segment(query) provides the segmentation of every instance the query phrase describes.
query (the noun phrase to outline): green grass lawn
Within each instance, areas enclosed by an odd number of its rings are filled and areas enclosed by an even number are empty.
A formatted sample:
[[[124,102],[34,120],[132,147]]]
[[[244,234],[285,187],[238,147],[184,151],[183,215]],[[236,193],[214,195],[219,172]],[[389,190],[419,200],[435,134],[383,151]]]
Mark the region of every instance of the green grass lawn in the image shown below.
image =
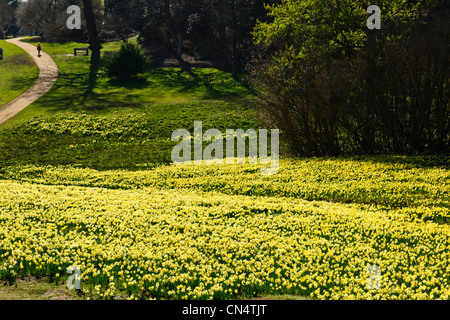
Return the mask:
[[[205,129],[214,128],[222,130],[230,128],[258,128],[255,112],[244,102],[252,98],[251,91],[241,83],[233,79],[229,73],[215,69],[194,69],[186,73],[180,69],[162,68],[151,69],[138,80],[123,82],[111,81],[102,70],[92,79],[90,67],[90,56],[72,56],[73,48],[84,44],[72,43],[42,43],[43,50],[50,54],[58,65],[60,72],[59,80],[48,93],[16,116],[0,126],[0,165],[20,165],[25,164],[48,165],[80,165],[99,169],[134,168],[143,164],[170,162],[171,150],[176,143],[170,140],[172,132],[177,129],[185,128],[191,131],[195,121],[203,121]],[[119,49],[121,42],[104,43],[102,53],[107,54]]]
[[[256,128],[255,112],[251,108],[230,102],[192,102],[165,104],[153,104],[131,107],[101,108],[94,110],[85,110],[78,113],[55,113],[55,115],[34,119],[0,130],[0,166],[32,164],[37,165],[79,165],[98,169],[135,168],[143,164],[167,162],[171,162],[171,150],[176,143],[171,141],[172,132],[177,129],[186,129],[193,133],[194,121],[202,121],[205,129],[216,128],[224,132],[229,128]]]
[[[210,68],[194,68],[190,71],[184,71],[174,68],[156,68],[150,69],[137,80],[122,82],[115,81],[108,78],[102,68],[94,77],[90,67],[90,57],[84,56],[73,57],[73,48],[86,45],[84,44],[71,42],[69,43],[42,43],[43,50],[51,55],[59,67],[60,77],[54,86],[45,96],[38,100],[4,125],[3,127],[19,123],[35,117],[64,113],[77,113],[89,110],[110,107],[110,108],[148,104],[152,104],[195,101],[209,101],[220,100],[235,101],[253,97],[252,91],[242,83],[233,79],[230,73]],[[112,53],[120,48],[120,42],[103,44],[102,54]]]
[[[0,108],[16,98],[29,89],[36,80],[39,74],[39,71],[32,59],[27,53],[20,48],[12,44],[8,43],[4,40],[0,40],[0,47],[4,49],[3,60],[0,60]]]

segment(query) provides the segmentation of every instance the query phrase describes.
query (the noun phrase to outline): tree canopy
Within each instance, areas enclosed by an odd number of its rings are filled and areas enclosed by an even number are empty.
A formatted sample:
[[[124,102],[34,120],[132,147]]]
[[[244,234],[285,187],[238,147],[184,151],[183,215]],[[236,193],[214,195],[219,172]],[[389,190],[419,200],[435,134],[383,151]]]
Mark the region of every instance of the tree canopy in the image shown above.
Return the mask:
[[[16,11],[19,4],[19,0],[0,0],[0,39],[4,39],[10,31],[14,34],[17,32],[18,28],[16,25]]]
[[[269,22],[260,22],[256,27],[254,33],[256,43],[268,45],[283,51],[286,63],[292,59],[305,59],[311,54],[344,52],[363,49],[367,43],[368,35],[371,31],[367,28],[366,23],[368,18],[367,9],[372,3],[368,1],[342,0],[283,0],[281,4],[267,5],[268,15],[273,19]],[[384,24],[394,25],[418,19],[428,9],[436,6],[441,1],[437,0],[422,1],[400,0],[388,0],[378,4],[381,10],[381,18]]]
[[[449,46],[448,2],[439,0],[416,1],[392,0],[380,3],[382,25],[380,30],[370,30],[367,25],[369,1],[349,0],[284,0],[279,4],[266,6],[271,21],[258,23],[254,31],[255,42],[267,50],[256,71],[256,78],[263,94],[263,104],[277,125],[286,132],[293,153],[312,155],[357,152],[367,153],[393,151],[400,152],[425,149],[444,150],[449,148],[450,124],[448,120],[450,115],[448,65]]]

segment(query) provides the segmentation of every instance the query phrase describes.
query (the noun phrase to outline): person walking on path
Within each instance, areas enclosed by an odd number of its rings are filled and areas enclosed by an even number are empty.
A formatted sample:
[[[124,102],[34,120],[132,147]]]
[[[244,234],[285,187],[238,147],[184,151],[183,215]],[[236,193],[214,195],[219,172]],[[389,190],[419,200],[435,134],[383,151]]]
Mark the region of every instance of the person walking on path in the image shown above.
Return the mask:
[[[40,41],[37,46],[38,53],[38,57],[42,56],[40,54],[41,50],[41,46]]]
[[[56,82],[59,74],[58,67],[52,58],[44,52],[41,52],[41,57],[36,56],[36,45],[24,42],[22,42],[23,38],[6,39],[6,42],[17,46],[24,50],[27,54],[31,56],[33,60],[39,68],[39,76],[35,83],[23,94],[7,104],[0,108],[0,125],[11,118],[48,92]],[[3,92],[3,88],[0,84],[0,96]],[[0,152],[2,152],[1,147],[0,148]]]

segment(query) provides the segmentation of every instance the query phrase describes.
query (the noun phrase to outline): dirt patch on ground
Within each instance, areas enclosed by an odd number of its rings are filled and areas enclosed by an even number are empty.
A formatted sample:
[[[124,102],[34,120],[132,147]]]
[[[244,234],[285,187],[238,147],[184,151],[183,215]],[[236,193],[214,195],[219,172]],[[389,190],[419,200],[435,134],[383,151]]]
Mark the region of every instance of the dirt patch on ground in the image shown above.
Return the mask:
[[[11,65],[19,65],[34,66],[34,63],[32,59],[26,54],[19,54],[21,55],[17,55],[10,58],[7,63],[8,63]]]
[[[42,298],[50,300],[73,300],[73,298],[69,296],[62,291],[54,290],[50,290],[41,295]]]
[[[76,298],[75,293],[68,290],[64,284],[58,284],[50,283],[48,278],[44,278],[38,279],[34,277],[21,277],[11,284],[8,282],[0,281],[0,300],[75,300]]]

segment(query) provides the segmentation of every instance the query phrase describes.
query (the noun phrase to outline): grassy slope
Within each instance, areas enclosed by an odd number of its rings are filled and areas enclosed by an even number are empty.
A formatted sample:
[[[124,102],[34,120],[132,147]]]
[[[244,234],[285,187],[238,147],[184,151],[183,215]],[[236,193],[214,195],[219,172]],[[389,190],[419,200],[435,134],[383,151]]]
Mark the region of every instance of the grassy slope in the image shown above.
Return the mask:
[[[4,51],[4,59],[0,61],[0,107],[5,105],[25,92],[36,80],[39,74],[39,70],[31,58],[22,49],[3,40],[0,40],[0,47],[2,47]]]
[[[113,82],[100,70],[97,77],[91,83],[90,72],[90,57],[80,56],[74,57],[70,55],[74,47],[82,45],[75,43],[42,43],[43,49],[51,55],[58,65],[60,72],[60,77],[51,91],[13,118],[0,126],[0,165],[31,164],[45,165],[76,164],[100,169],[131,168],[144,163],[170,162],[170,150],[175,144],[170,141],[172,131],[181,128],[192,129],[195,120],[203,121],[205,130],[211,128],[223,130],[230,128],[256,128],[255,112],[243,105],[242,99],[252,98],[251,92],[227,73],[214,69],[193,69],[189,72],[182,72],[178,69],[160,68],[150,70],[144,75],[144,79],[122,83]],[[104,44],[103,53],[113,52],[119,48],[120,42]]]
[[[38,119],[34,119],[13,127],[0,131],[0,166],[29,164],[40,165],[64,165],[75,164],[90,168],[105,169],[126,168],[131,169],[143,164],[167,162],[171,162],[171,150],[176,143],[171,141],[171,135],[174,130],[184,128],[193,133],[194,121],[201,120],[205,129],[216,128],[224,131],[228,128],[241,128],[245,129],[257,127],[253,110],[233,103],[217,102],[211,103],[188,103],[149,105],[121,108],[108,108],[94,111],[90,110],[83,111],[78,114],[58,113],[54,116]]]
[[[80,56],[67,56],[73,53],[73,48],[82,44],[72,42],[68,43],[43,44],[43,50],[50,54],[57,64],[60,70],[60,76],[57,82],[50,92],[1,127],[9,127],[35,117],[64,113],[77,113],[87,110],[110,107],[109,108],[147,104],[195,101],[228,100],[236,100],[252,97],[251,92],[244,86],[232,79],[229,73],[213,69],[193,69],[189,72],[183,72],[179,69],[162,68],[152,69],[139,80],[122,83],[112,81],[100,70],[97,77],[93,77],[90,68],[90,57]],[[120,42],[105,44],[102,53],[106,53],[118,50]]]

